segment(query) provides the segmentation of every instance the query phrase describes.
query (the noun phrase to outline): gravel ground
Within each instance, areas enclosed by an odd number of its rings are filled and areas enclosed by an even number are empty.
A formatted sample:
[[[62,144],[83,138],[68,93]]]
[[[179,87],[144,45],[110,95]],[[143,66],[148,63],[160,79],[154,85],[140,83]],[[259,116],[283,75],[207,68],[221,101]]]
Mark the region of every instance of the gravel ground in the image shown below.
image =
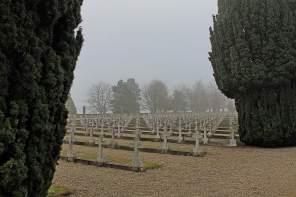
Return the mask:
[[[100,168],[78,164],[69,163],[61,161],[56,173],[54,180],[54,184],[68,187],[74,191],[73,197],[180,197],[296,197],[296,148],[274,149],[264,149],[245,147],[234,148],[212,147],[207,147],[208,154],[205,157],[199,158],[146,153],[141,153],[143,158],[150,161],[163,164],[162,168],[141,173],[136,173],[105,168]]]

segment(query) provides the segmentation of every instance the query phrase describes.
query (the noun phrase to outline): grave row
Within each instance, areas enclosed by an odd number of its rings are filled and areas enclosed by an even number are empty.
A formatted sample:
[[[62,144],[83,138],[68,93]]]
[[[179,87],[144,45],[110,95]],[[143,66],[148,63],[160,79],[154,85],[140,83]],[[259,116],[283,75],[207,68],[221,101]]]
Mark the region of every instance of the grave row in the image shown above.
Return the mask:
[[[103,164],[106,160],[103,153],[104,143],[104,138],[111,138],[110,147],[116,147],[116,139],[122,138],[132,140],[133,155],[132,166],[137,169],[143,167],[143,162],[140,160],[139,153],[142,147],[141,140],[160,141],[161,145],[161,153],[168,153],[169,147],[169,142],[182,143],[189,142],[193,144],[191,156],[199,156],[203,154],[200,144],[208,144],[209,140],[209,137],[216,135],[218,128],[226,128],[228,134],[223,134],[229,138],[229,146],[236,146],[236,142],[237,118],[236,114],[222,113],[207,113],[203,114],[186,113],[182,114],[160,114],[112,115],[94,115],[88,114],[70,115],[68,121],[66,142],[69,146],[67,156],[68,160],[73,160],[75,157],[75,153],[73,149],[73,145],[77,141],[75,136],[88,136],[89,144],[96,145],[98,149],[97,160],[98,164]]]

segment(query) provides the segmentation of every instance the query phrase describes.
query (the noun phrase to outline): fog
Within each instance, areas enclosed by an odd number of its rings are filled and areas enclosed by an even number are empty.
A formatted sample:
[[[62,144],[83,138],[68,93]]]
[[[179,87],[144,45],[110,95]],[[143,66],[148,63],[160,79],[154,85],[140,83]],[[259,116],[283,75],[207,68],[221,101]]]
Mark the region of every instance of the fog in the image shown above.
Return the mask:
[[[209,34],[209,28],[212,24],[212,15],[217,12],[217,0],[130,0],[85,0],[83,7],[83,22],[81,25],[84,31],[85,42],[75,72],[75,78],[71,93],[76,104],[79,110],[86,102],[89,88],[94,84],[100,81],[114,84],[121,79],[134,78],[141,86],[154,79],[160,79],[166,83],[171,87],[181,84],[192,84],[198,80],[208,81],[213,80],[211,64],[208,60],[208,53],[210,49]]]

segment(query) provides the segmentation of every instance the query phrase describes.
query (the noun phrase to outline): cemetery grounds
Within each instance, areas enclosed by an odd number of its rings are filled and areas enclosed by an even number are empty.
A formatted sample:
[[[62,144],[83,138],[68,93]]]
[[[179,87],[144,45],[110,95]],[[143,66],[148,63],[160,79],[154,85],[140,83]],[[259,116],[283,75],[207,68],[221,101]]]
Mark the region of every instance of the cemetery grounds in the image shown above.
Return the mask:
[[[135,196],[160,197],[172,196],[181,197],[237,197],[260,196],[267,197],[296,197],[296,148],[267,149],[245,146],[239,142],[239,137],[237,131],[237,115],[226,113],[206,113],[202,114],[186,113],[177,114],[137,115],[72,115],[69,119],[61,157],[49,196],[55,196],[64,195],[82,197],[95,197],[99,196],[106,197],[131,197]]]

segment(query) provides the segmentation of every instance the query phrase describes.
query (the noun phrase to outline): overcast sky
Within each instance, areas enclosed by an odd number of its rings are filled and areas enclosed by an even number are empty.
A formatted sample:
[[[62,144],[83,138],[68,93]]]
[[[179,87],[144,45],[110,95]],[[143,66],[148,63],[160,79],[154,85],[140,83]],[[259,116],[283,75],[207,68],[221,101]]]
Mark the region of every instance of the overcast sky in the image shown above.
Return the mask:
[[[83,104],[86,103],[88,91],[92,84],[102,81],[114,84],[121,79],[134,78],[141,86],[154,79],[161,79],[171,87],[181,84],[192,84],[198,80],[208,81],[212,79],[212,71],[211,66],[208,60],[208,51],[210,50],[209,33],[209,27],[212,23],[212,14],[217,13],[217,0],[85,0],[83,7],[83,26],[85,40],[75,73],[75,78],[71,93],[76,105],[80,109]]]

